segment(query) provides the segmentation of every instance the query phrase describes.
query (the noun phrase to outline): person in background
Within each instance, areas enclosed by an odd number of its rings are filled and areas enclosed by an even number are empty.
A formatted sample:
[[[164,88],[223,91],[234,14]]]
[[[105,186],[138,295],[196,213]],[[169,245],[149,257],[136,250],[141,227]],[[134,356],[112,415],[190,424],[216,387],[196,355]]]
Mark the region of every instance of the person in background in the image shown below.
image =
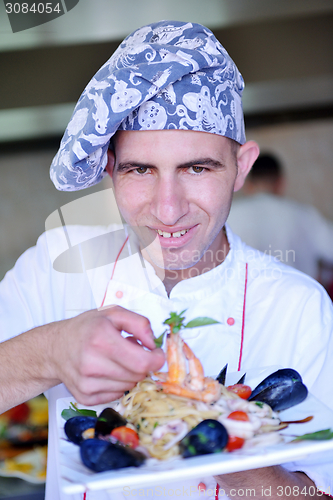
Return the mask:
[[[250,246],[272,256],[277,259],[309,275],[315,279],[319,278],[320,265],[324,261],[333,264],[333,223],[325,218],[317,209],[310,205],[300,203],[284,197],[286,182],[286,176],[281,162],[272,154],[259,154],[250,172],[243,188],[244,197],[234,199],[228,219],[228,223],[235,233]]]

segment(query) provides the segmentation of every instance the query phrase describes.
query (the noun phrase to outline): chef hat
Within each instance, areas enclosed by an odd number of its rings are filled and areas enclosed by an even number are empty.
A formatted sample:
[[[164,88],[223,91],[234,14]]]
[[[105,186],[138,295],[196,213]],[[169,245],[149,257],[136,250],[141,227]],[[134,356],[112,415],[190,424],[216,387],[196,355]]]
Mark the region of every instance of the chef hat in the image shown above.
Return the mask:
[[[79,99],[61,142],[60,148],[51,165],[51,178],[57,189],[65,191],[79,190],[97,183],[104,177],[110,139],[117,130],[156,130],[167,129],[190,130],[214,133],[230,138],[241,144],[245,142],[244,122],[241,99],[244,83],[241,75],[227,52],[210,30],[199,24],[174,21],[163,21],[140,28],[126,38],[110,58],[90,81]]]

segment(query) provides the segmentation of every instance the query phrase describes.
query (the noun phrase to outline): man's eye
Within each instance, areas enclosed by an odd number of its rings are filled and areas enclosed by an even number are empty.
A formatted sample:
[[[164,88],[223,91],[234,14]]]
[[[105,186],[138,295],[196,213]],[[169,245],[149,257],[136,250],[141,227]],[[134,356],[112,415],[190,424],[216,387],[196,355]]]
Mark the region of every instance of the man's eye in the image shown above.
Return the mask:
[[[204,167],[198,166],[195,166],[191,167],[193,172],[197,174],[202,173],[205,169]]]
[[[139,167],[135,169],[135,172],[139,174],[144,174],[148,171],[148,167]]]

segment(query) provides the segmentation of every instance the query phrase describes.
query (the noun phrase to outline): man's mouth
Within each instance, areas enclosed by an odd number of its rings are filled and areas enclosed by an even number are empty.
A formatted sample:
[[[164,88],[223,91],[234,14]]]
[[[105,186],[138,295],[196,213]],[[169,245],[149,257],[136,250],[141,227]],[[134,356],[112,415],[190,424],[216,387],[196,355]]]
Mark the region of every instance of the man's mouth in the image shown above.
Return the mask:
[[[159,230],[158,228],[157,230],[156,230],[159,235],[165,238],[178,238],[186,234],[189,230],[190,229],[186,229],[179,231],[171,233]]]

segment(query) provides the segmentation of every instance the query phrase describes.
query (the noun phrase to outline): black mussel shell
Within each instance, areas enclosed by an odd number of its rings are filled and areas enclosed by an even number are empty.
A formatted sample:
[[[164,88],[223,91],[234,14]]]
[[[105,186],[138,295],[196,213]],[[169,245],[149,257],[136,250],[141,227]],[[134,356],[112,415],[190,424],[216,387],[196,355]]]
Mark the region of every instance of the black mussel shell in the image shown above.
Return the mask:
[[[225,383],[227,371],[228,364],[226,364],[222,369],[216,378],[216,379],[220,384],[225,385]]]
[[[117,411],[112,408],[105,408],[98,417],[97,422],[95,428],[95,437],[98,437],[100,435],[109,435],[112,431],[114,429],[121,426],[125,426],[127,422],[125,418],[120,415]]]
[[[244,373],[240,379],[235,383],[237,384],[245,384],[246,373]]]
[[[225,448],[228,442],[228,433],[224,426],[216,420],[208,419],[201,422],[186,435],[179,443],[180,451],[183,457],[187,458],[199,455],[202,455],[220,452]]]
[[[280,411],[296,405],[304,401],[308,394],[306,386],[302,383],[302,379],[299,373],[295,370],[289,368],[279,370],[270,375],[266,378],[253,390],[249,400],[252,401],[260,401],[266,403],[275,411]]]
[[[89,428],[95,428],[96,423],[98,418],[86,416],[76,416],[67,420],[64,427],[65,433],[69,440],[78,445],[83,440],[82,433]]]
[[[280,381],[280,380],[289,379],[293,382],[299,381],[302,382],[302,379],[300,375],[296,370],[289,368],[285,368],[276,371],[265,378],[252,392],[251,397],[256,395],[264,389]]]
[[[227,363],[222,369],[216,378],[216,379],[221,385],[225,385],[226,378],[228,365]],[[244,373],[237,383],[238,384],[244,384],[246,375],[246,373]]]
[[[134,466],[134,467],[138,467],[143,464],[146,458],[143,454],[133,449],[115,444],[99,439],[89,439],[82,442],[80,448],[81,459],[85,466],[96,472],[101,472]]]

